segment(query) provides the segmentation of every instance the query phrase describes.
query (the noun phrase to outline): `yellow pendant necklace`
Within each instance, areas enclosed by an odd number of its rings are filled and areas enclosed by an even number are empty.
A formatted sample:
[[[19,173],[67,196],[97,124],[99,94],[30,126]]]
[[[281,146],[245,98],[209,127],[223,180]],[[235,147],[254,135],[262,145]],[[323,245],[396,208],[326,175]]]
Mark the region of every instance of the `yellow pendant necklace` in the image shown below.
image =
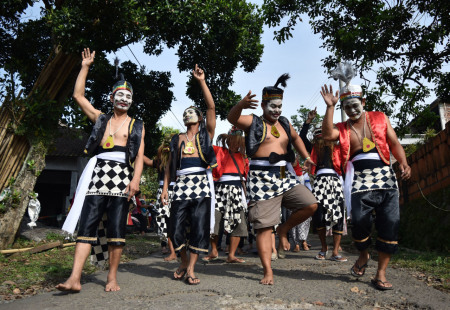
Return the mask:
[[[271,133],[274,137],[279,138],[280,136],[280,134],[276,126],[278,124],[278,120],[272,125],[271,126]],[[264,117],[263,118],[266,123],[269,123]]]
[[[363,130],[364,138],[362,139],[358,132],[355,129],[352,124],[352,122],[353,121],[349,120],[349,123],[352,129],[356,134],[361,143],[362,149],[363,147],[363,152],[368,152],[374,148],[376,144],[366,137],[366,134],[365,129],[367,120],[366,118],[366,114],[363,116],[365,117],[363,126]]]
[[[122,127],[127,120],[128,118],[128,114],[127,116],[123,122],[117,130],[113,133],[111,133],[112,122],[111,124],[112,116],[110,119],[109,135],[106,140],[102,147],[105,149],[110,149],[114,147],[114,142],[113,137]]]
[[[184,154],[188,154],[191,155],[195,153],[195,148],[193,143],[188,137],[187,133],[186,131],[185,135],[188,142],[187,143],[183,151]],[[194,140],[195,136],[194,134],[194,137],[191,139]]]

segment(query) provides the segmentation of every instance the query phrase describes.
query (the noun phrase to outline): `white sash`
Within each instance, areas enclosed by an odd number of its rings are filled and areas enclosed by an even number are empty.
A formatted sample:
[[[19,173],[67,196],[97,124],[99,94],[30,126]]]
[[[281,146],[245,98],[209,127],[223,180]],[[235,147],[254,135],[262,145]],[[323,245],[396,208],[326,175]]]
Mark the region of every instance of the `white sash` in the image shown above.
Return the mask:
[[[126,161],[126,157],[124,152],[106,152],[92,157],[87,164],[80,178],[78,183],[74,200],[72,207],[61,229],[73,235],[77,224],[81,213],[85,198],[92,176],[95,167],[98,159],[107,160],[111,160],[123,163],[127,162]]]
[[[304,184],[310,191],[312,191],[310,178],[308,173],[304,173],[306,174],[303,174]]]
[[[344,185],[344,195],[345,201],[347,208],[347,212],[348,216],[351,216],[351,192],[354,175],[354,169],[353,162],[356,161],[365,159],[374,160],[381,160],[381,159],[378,153],[361,153],[357,155],[352,159],[353,160],[347,162],[347,164]]]
[[[336,171],[334,169],[326,168],[321,168],[323,169],[319,169],[316,174],[317,176],[323,174],[333,174],[337,175]]]
[[[200,167],[193,167],[189,168],[186,168],[181,170],[177,170],[177,176],[189,174],[193,173],[206,171],[210,189],[211,200],[211,204],[210,209],[211,209],[210,216],[210,233],[212,234],[214,233],[215,217],[215,205],[216,201],[215,200],[215,196],[214,183],[211,169],[207,169]]]

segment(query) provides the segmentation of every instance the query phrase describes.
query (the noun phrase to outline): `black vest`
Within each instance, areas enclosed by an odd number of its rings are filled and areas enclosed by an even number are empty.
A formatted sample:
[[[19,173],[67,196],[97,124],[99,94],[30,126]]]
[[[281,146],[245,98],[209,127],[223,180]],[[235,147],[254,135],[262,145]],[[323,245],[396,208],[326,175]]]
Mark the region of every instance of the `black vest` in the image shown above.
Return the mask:
[[[259,148],[261,144],[265,139],[267,135],[267,129],[266,122],[262,118],[257,116],[254,113],[252,123],[248,131],[245,136],[245,140],[246,152],[247,156],[251,158],[255,154]],[[287,160],[292,163],[295,159],[295,153],[293,152],[291,142],[292,140],[290,128],[290,124],[287,118],[283,116],[279,116],[278,122],[282,125],[288,137],[287,153]]]
[[[195,144],[197,148],[200,157],[202,161],[212,168],[214,168],[218,166],[215,153],[212,145],[212,141],[206,128],[202,126],[199,131],[195,136]],[[179,134],[173,136],[170,145],[171,154],[170,175],[170,180],[171,182],[176,180],[176,172],[180,167],[180,153],[181,151],[178,146],[179,144]]]
[[[128,136],[127,144],[126,161],[131,168],[133,165],[140,147],[142,137],[142,133],[144,125],[143,121],[132,118],[129,125]],[[86,154],[93,155],[100,143],[104,135],[106,128],[108,122],[112,116],[112,114],[107,115],[102,113],[98,118],[92,130],[90,137],[89,137],[84,151]]]

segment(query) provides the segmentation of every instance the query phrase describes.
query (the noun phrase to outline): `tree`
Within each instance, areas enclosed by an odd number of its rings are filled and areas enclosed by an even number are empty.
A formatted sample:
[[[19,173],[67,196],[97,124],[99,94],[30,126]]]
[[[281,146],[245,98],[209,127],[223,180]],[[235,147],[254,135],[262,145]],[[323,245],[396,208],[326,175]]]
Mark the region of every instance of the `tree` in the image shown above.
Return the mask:
[[[445,0],[428,1],[414,0],[399,1],[387,0],[334,0],[330,1],[296,0],[265,0],[263,8],[266,24],[272,27],[283,25],[282,18],[287,17],[287,24],[274,33],[278,42],[283,42],[293,36],[291,32],[303,13],[307,15],[314,33],[319,34],[323,41],[322,47],[333,53],[323,60],[325,68],[329,71],[336,67],[341,60],[349,60],[353,62],[362,79],[366,79],[367,74],[376,70],[376,86],[369,88],[370,84],[364,87],[367,99],[366,107],[369,111],[375,109],[383,111],[397,122],[397,127],[403,134],[409,118],[419,116],[426,108],[424,101],[430,94],[431,89],[435,88],[437,96],[448,102],[450,98],[450,73],[444,67],[450,60],[449,26],[450,22],[450,3]]]
[[[178,68],[182,71],[191,71],[196,62],[208,72],[208,83],[212,90],[222,117],[226,115],[226,107],[238,97],[228,89],[233,82],[232,76],[238,65],[246,71],[253,71],[260,60],[263,48],[260,42],[263,23],[256,6],[240,0],[194,0],[186,1],[164,0],[155,1],[133,0],[45,0],[40,20],[34,21],[21,21],[20,16],[33,1],[6,0],[0,3],[1,13],[0,64],[5,70],[10,87],[6,90],[15,95],[15,88],[32,89],[16,102],[23,102],[11,108],[20,115],[21,123],[14,126],[21,129],[20,133],[29,139],[32,150],[41,150],[32,154],[37,164],[35,172],[22,174],[18,183],[27,185],[20,187],[21,199],[19,205],[7,206],[6,214],[0,217],[0,249],[11,243],[28,202],[28,193],[32,191],[39,170],[43,168],[45,153],[57,125],[57,120],[64,114],[65,119],[77,120],[76,109],[67,103],[67,98],[73,88],[82,48],[88,47],[98,52],[109,53],[129,44],[145,40],[145,53],[159,55],[165,46],[178,49]],[[170,84],[168,73],[151,74],[143,71],[137,74],[142,77],[159,79],[154,86],[160,89]],[[189,94],[197,105],[202,106],[198,88],[189,87]],[[151,110],[155,114],[147,114],[149,123],[157,121],[152,116],[160,114],[169,107],[165,105],[162,109]],[[172,100],[170,91],[165,91],[160,101],[165,104]],[[121,69],[140,72],[130,63],[123,63]],[[22,38],[29,38],[28,43],[29,51],[18,44]],[[147,109],[146,103],[134,105],[138,112]],[[18,48],[23,52],[21,57],[15,56]],[[105,99],[105,93],[99,97]],[[21,66],[28,69],[20,70]]]
[[[308,114],[311,110],[303,105],[302,104],[298,110],[297,109],[298,115],[292,115],[291,118],[291,122],[296,131],[300,133],[302,127],[308,118]],[[316,114],[316,116],[312,122],[310,123],[312,124],[309,129],[308,135],[311,136],[309,139],[312,140],[312,135],[311,137],[315,125],[323,120],[323,116],[318,114]]]

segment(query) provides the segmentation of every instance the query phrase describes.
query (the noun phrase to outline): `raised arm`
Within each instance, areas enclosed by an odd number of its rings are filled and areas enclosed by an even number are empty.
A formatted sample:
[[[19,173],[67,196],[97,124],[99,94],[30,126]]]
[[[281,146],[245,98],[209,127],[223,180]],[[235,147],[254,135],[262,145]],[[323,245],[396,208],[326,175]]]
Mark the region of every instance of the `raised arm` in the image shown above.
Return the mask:
[[[85,48],[82,54],[82,60],[81,69],[77,78],[74,89],[73,97],[76,102],[80,107],[85,115],[93,122],[95,123],[98,117],[102,111],[96,110],[85,96],[85,86],[87,75],[89,71],[90,66],[93,64],[95,56],[95,51],[90,52],[89,48]]]
[[[196,64],[194,69],[192,73],[194,77],[198,82],[202,90],[205,102],[207,107],[206,114],[206,127],[211,139],[213,139],[215,133],[216,121],[216,117],[215,104],[213,98],[205,80],[205,75],[203,70]]]
[[[253,115],[241,115],[243,109],[256,109],[258,105],[256,104],[258,100],[253,99],[256,95],[251,93],[249,90],[248,94],[231,109],[227,117],[228,121],[232,124],[241,129],[245,131],[250,128],[253,119]]]
[[[336,95],[333,95],[333,90],[331,84],[329,91],[327,85],[324,85],[322,88],[321,94],[327,106],[326,112],[324,118],[322,125],[322,133],[323,139],[335,141],[339,138],[339,130],[334,127],[333,120],[335,106],[339,99],[339,91],[336,91]]]
[[[389,120],[386,115],[387,127],[387,141],[389,145],[391,151],[394,156],[399,163],[401,172],[401,179],[405,180],[409,179],[411,175],[411,169],[407,162],[406,154],[405,154],[404,150],[399,141],[394,130],[391,125]]]
[[[306,148],[308,152],[311,152],[312,150],[312,145],[307,136],[310,126],[311,122],[313,121],[317,114],[316,107],[315,109],[308,112],[308,115],[306,121],[304,122],[299,134],[300,137],[305,145]]]

